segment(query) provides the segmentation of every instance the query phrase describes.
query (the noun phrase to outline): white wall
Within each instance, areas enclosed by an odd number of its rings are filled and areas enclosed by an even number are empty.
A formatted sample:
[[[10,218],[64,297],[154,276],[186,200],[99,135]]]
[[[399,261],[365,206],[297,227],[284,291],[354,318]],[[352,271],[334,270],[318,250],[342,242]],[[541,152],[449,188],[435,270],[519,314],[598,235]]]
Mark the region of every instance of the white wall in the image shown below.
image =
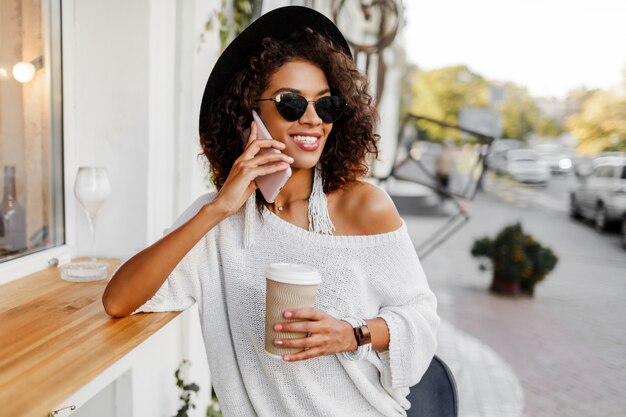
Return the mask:
[[[220,0],[196,0],[194,1],[177,2],[178,10],[176,69],[175,75],[177,88],[175,92],[176,114],[175,139],[177,143],[176,150],[176,168],[174,173],[177,194],[173,200],[177,203],[176,212],[180,213],[201,194],[206,192],[206,158],[197,156],[201,151],[198,140],[198,115],[206,81],[214,64],[218,57],[220,48],[219,38],[216,32],[204,32],[206,21],[221,4]]]
[[[206,33],[204,42],[200,38],[206,21],[213,13],[218,1],[139,0],[131,2],[119,0],[104,2],[88,0],[64,3],[64,36],[64,66],[66,169],[66,195],[69,208],[68,241],[78,255],[86,254],[90,243],[86,220],[72,194],[72,185],[77,167],[84,165],[104,166],[108,169],[113,193],[98,215],[97,240],[97,256],[121,257],[135,248],[141,248],[154,242],[182,211],[200,194],[205,191],[201,162],[196,156],[199,152],[197,128],[197,117],[204,85],[220,48],[216,37]]]
[[[199,152],[197,128],[199,107],[205,83],[219,50],[217,36],[209,33],[201,38],[206,21],[220,5],[220,0],[199,0],[180,2],[173,0],[100,1],[96,0],[63,1],[64,129],[66,216],[67,241],[74,256],[87,254],[90,242],[86,220],[73,196],[73,183],[78,166],[93,165],[107,167],[113,192],[98,215],[97,234],[97,256],[122,257],[133,249],[146,247],[160,237],[164,229],[199,195],[205,192],[201,162],[195,156]],[[133,359],[129,380],[120,380],[116,385],[125,384],[132,388],[132,416],[168,416],[174,414],[179,399],[173,374],[181,358],[190,359],[193,365],[188,378],[201,386],[197,409],[189,415],[203,416],[210,396],[210,378],[195,307],[176,320],[168,330],[168,337],[158,336],[158,348],[140,359]],[[110,403],[112,396],[110,387],[94,398],[91,404]]]
[[[98,213],[97,238],[97,256],[119,257],[133,248],[145,246],[147,230],[146,216],[148,209],[146,197],[148,182],[147,176],[149,148],[149,39],[149,0],[128,1],[116,0],[105,2],[89,0],[64,2],[63,16],[64,90],[64,105],[65,119],[64,128],[66,204],[68,215],[66,220],[67,240],[74,250],[74,255],[86,255],[90,244],[86,220],[73,196],[72,186],[78,166],[89,165],[105,166],[108,171],[112,189],[112,195]]]

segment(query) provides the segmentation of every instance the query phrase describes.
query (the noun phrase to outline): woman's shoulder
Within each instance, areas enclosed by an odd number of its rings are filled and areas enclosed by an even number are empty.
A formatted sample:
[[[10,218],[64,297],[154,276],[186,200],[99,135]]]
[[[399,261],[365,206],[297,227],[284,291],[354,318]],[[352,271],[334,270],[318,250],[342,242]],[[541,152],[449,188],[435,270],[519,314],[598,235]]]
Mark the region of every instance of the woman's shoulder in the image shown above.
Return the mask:
[[[383,189],[366,181],[357,180],[350,183],[337,192],[335,198],[335,210],[341,221],[337,226],[343,229],[349,229],[346,234],[371,235],[392,232],[401,227],[402,220],[393,201]]]

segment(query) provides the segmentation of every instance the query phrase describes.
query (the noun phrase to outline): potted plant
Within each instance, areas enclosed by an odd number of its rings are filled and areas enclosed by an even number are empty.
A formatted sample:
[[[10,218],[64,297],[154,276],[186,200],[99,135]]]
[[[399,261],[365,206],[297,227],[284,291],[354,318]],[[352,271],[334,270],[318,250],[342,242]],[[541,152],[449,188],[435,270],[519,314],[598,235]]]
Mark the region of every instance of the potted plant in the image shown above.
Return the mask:
[[[543,246],[536,241],[533,236],[525,234],[520,223],[504,227],[494,238],[484,237],[476,240],[473,245],[471,251],[472,256],[489,261],[487,266],[483,262],[479,267],[483,270],[490,266],[493,271],[492,283],[490,288],[491,292],[508,295],[526,294],[530,296],[534,294],[534,286],[554,269],[558,261],[557,257],[551,249]]]

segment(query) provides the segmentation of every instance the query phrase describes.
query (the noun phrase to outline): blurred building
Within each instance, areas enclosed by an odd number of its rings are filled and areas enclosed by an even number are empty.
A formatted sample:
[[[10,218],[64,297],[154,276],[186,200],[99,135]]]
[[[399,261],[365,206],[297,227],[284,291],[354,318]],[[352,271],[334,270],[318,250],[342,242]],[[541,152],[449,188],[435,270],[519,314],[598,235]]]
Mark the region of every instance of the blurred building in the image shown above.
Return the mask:
[[[570,106],[567,101],[554,97],[539,97],[534,99],[534,100],[542,115],[555,121],[560,124],[564,119],[571,111]]]

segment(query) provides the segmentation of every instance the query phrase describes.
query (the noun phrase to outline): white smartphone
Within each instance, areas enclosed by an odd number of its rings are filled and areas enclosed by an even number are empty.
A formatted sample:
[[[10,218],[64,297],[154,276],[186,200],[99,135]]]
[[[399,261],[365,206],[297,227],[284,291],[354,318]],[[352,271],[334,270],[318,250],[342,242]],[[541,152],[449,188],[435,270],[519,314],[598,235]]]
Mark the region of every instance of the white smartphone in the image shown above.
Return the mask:
[[[292,170],[289,166],[287,169],[273,173],[258,177],[255,180],[263,196],[268,203],[273,203],[276,197],[292,174]],[[255,110],[253,110],[252,115],[254,120],[257,125],[257,139],[272,139],[271,135]],[[269,149],[264,149],[260,152],[266,152],[281,153],[280,151],[274,148]],[[244,140],[247,140],[247,134]]]

